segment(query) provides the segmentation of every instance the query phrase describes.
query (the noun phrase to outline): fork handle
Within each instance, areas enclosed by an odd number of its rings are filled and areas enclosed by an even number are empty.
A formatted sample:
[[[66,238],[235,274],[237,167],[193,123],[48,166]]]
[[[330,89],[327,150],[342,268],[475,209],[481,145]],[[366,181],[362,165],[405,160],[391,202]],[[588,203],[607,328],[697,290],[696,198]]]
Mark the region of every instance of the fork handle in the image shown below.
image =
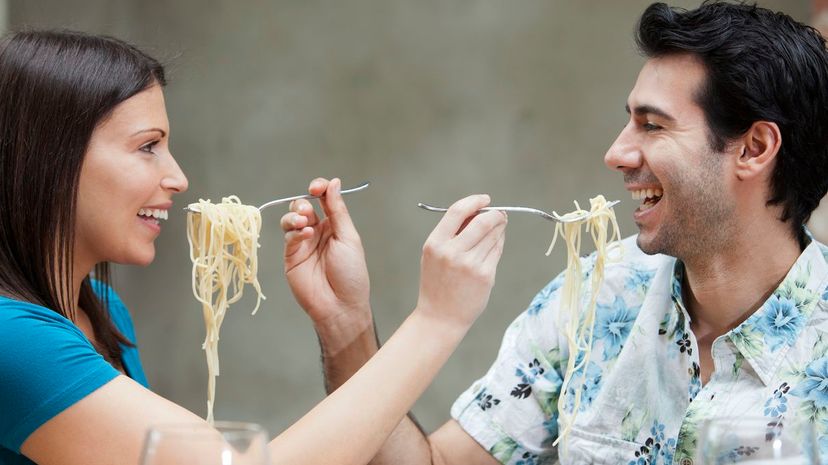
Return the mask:
[[[306,195],[301,195],[278,199],[270,201],[258,207],[260,211],[271,206],[290,202],[295,200],[306,199],[317,199],[321,196],[316,196],[309,194],[304,194]],[[366,188],[371,184],[368,182],[364,182],[358,186],[340,191],[340,194],[347,194],[357,192]]]
[[[491,207],[484,207],[478,210],[478,212],[497,211],[502,211],[521,212],[538,214],[540,212],[535,209],[527,207],[489,206]],[[437,207],[430,205],[422,203],[418,203],[418,207],[429,211],[436,212],[446,212],[448,209],[444,207]]]

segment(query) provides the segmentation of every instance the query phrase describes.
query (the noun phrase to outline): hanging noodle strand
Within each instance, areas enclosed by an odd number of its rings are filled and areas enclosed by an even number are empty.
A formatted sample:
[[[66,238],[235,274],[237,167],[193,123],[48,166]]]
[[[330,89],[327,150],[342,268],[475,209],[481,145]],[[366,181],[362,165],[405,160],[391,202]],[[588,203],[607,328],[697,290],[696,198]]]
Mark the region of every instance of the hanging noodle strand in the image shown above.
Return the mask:
[[[565,454],[565,442],[579,410],[583,386],[575,386],[572,412],[568,412],[565,408],[570,396],[568,392],[574,374],[580,373],[584,379],[590,360],[593,338],[597,295],[604,278],[604,267],[607,260],[619,260],[621,255],[621,245],[618,241],[620,236],[614,211],[603,196],[599,195],[590,200],[590,211],[582,210],[576,201],[576,210],[562,216],[566,218],[588,215],[584,219],[567,223],[557,223],[554,236],[546,255],[550,254],[559,236],[565,241],[567,250],[567,265],[561,290],[561,303],[559,315],[559,323],[566,337],[569,356],[560,395],[558,401],[559,422],[563,428],[553,445],[557,445],[563,441],[564,448],[561,452]],[[585,308],[580,308],[583,302],[581,285],[583,278],[580,256],[583,229],[590,234],[596,250],[594,269],[591,275],[589,299]]]
[[[201,303],[206,329],[206,336],[203,345],[208,365],[208,386],[207,421],[213,425],[213,410],[215,395],[215,381],[220,372],[218,354],[219,331],[229,306],[241,299],[245,284],[251,284],[257,293],[257,299],[253,314],[258,310],[260,302],[264,299],[257,277],[257,257],[258,239],[261,227],[261,217],[258,208],[242,204],[238,197],[230,196],[215,204],[206,199],[190,205],[187,228],[191,259],[193,263],[192,276],[193,295]]]

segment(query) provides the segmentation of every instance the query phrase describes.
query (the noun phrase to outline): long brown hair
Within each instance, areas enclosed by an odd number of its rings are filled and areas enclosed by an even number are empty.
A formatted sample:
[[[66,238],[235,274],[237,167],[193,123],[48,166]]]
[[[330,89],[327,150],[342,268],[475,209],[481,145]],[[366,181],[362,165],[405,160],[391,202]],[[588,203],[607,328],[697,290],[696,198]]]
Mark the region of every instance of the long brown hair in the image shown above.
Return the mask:
[[[123,101],[155,84],[165,85],[164,69],[159,62],[132,46],[114,38],[67,31],[25,31],[9,34],[0,41],[0,291],[14,298],[41,305],[75,321],[75,311],[72,293],[72,267],[76,204],[81,167],[94,129]],[[93,289],[90,277],[85,276],[77,299],[79,306],[87,313],[95,332],[99,352],[112,362],[120,363],[121,344],[130,344],[111,321],[108,309],[107,293]],[[102,263],[95,266],[94,278],[108,287],[110,279],[108,263]]]

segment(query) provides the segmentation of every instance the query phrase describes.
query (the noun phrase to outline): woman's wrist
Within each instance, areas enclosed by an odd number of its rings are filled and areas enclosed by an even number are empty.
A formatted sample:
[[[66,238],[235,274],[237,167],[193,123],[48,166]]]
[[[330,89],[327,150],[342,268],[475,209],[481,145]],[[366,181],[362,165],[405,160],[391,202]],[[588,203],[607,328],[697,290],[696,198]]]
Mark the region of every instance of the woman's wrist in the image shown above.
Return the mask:
[[[449,316],[443,311],[429,307],[427,304],[418,303],[416,307],[409,318],[413,320],[417,326],[422,328],[425,334],[423,335],[434,335],[448,342],[454,341],[458,342],[463,338],[470,328],[473,322]]]

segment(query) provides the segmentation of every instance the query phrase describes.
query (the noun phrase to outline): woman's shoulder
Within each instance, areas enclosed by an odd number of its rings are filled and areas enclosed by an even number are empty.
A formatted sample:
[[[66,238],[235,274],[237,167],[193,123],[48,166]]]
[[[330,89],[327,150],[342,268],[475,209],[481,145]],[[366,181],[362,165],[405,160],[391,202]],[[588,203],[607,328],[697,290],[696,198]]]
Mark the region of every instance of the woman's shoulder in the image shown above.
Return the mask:
[[[78,327],[69,320],[56,312],[43,306],[6,297],[0,297],[0,413],[0,446],[16,452],[24,440],[38,427],[65,409],[120,374],[94,349]]]
[[[60,326],[68,328],[76,328],[74,324],[68,319],[56,312],[48,308],[41,305],[1,295],[0,296],[0,333],[14,330],[19,331],[22,326],[37,324],[44,324]]]

